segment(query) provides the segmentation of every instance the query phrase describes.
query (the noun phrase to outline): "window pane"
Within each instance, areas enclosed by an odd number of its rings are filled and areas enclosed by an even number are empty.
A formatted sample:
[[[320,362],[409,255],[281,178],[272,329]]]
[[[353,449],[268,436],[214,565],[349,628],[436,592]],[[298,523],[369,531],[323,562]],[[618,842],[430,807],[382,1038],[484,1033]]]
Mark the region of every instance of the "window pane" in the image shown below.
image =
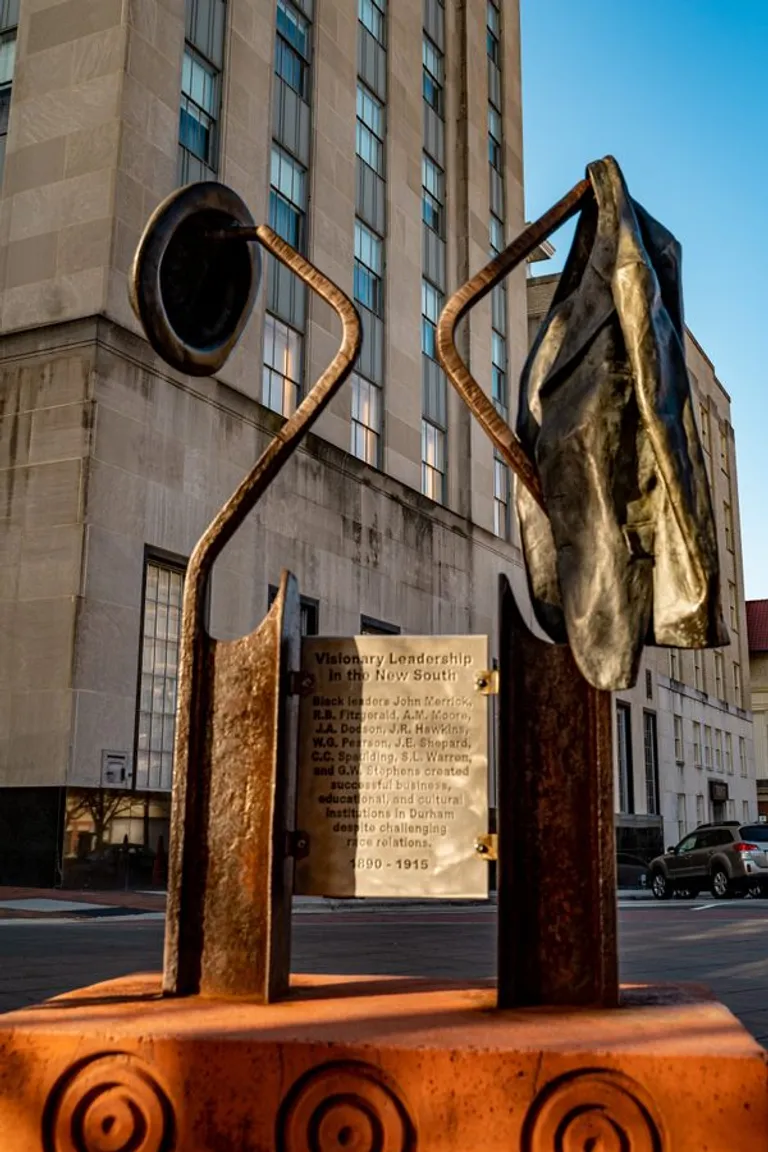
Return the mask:
[[[150,560],[146,569],[144,610],[142,624],[142,672],[137,705],[139,714],[136,768],[137,787],[171,788],[172,750],[174,734],[179,639],[176,621],[182,574],[166,565]],[[161,772],[161,755],[168,755],[167,771],[164,777]],[[167,639],[171,618],[174,622],[175,637]]]
[[[15,30],[4,35],[0,36],[0,86],[11,83],[14,73],[16,42],[16,33]]]
[[[301,374],[301,336],[267,312],[264,324],[264,348],[262,386],[262,402],[268,407],[285,416],[290,416],[298,404]]]
[[[502,221],[495,215],[491,213],[489,230],[490,240],[490,245],[492,254],[499,254],[504,248],[504,226]]]
[[[182,149],[211,169],[215,166],[216,134],[219,94],[218,71],[198,57],[188,45],[184,53],[182,69],[182,88],[180,106],[179,141]]]
[[[352,376],[352,414],[350,450],[355,457],[375,466],[379,465],[379,440],[381,425],[381,403],[379,387],[355,372]]]
[[[376,40],[383,44],[384,40],[385,21],[383,12],[381,8],[371,0],[359,0],[358,9],[358,17],[360,21]]]
[[[278,0],[276,26],[279,34],[305,61],[309,59],[310,46],[309,25],[306,19],[286,0]]]

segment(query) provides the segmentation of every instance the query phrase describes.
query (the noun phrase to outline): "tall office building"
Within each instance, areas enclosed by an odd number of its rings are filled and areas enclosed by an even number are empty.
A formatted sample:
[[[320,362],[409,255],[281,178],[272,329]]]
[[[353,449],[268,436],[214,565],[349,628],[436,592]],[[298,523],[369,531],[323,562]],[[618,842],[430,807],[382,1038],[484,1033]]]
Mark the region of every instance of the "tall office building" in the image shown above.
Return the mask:
[[[335,353],[340,335],[330,309],[269,260],[258,306],[235,354],[214,380],[190,379],[171,370],[150,350],[128,306],[130,262],[148,215],[180,182],[216,178],[234,187],[259,221],[266,221],[355,298],[363,320],[364,344],[353,377],[215,567],[211,631],[220,638],[245,634],[261,618],[285,566],[299,577],[306,632],[489,633],[493,645],[497,574],[524,583],[509,510],[509,475],[444,379],[434,357],[434,326],[443,300],[523,225],[519,23],[517,0],[451,6],[430,0],[316,0],[0,0],[0,882],[52,883],[87,872],[85,857],[105,842],[155,845],[167,832],[181,601],[185,564],[197,537]],[[501,409],[515,408],[510,390],[526,351],[526,277],[522,270],[475,310],[460,335],[462,353]]]
[[[756,821],[758,814],[749,675],[749,661],[734,433],[730,416],[730,399],[705,352],[690,331],[686,329],[686,355],[694,407],[709,481],[719,549],[722,605],[731,640],[727,647],[707,652],[647,647],[635,689],[614,694],[614,755],[617,844],[620,850],[643,854],[661,851],[701,823],[729,819]],[[531,341],[550,305],[559,277],[545,274],[528,280],[529,336]]]

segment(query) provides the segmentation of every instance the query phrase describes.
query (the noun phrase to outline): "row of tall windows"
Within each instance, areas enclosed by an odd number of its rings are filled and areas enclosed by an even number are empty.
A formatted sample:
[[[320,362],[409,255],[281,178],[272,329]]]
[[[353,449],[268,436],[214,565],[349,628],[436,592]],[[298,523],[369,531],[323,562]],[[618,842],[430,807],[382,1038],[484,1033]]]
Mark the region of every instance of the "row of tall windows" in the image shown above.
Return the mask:
[[[275,31],[273,97],[274,108],[271,153],[268,223],[278,235],[305,256],[308,249],[308,216],[312,66],[312,0],[277,0]],[[291,271],[269,256],[266,262],[267,295],[263,342],[262,401],[269,408],[285,416],[291,415],[301,400],[307,306],[307,288]]]
[[[487,123],[490,195],[489,247],[491,256],[497,255],[504,248],[505,220],[504,149],[502,123],[503,82],[501,40],[501,13],[498,0],[487,0],[486,13],[487,17],[486,36],[488,84],[488,100]],[[501,283],[492,293],[492,323],[491,346],[492,374],[492,400],[498,412],[505,420],[509,421],[509,402],[507,356],[507,304],[506,283]],[[494,450],[493,492],[494,498],[494,533],[503,539],[509,539],[511,531],[511,480],[509,467]]]
[[[350,451],[356,457],[376,467],[381,467],[383,419],[385,280],[386,250],[386,111],[387,89],[387,17],[386,0],[358,0],[358,67],[355,136],[356,158],[356,205],[355,212],[353,294],[361,317],[363,336],[361,353],[352,376]]]
[[[445,12],[441,0],[425,0],[422,51],[423,141],[421,183],[422,211],[422,268],[421,341],[422,359],[421,492],[435,502],[444,503],[446,499],[447,453],[447,383],[437,360],[436,343],[436,325],[445,300],[446,283],[445,226],[446,191],[445,168],[445,112],[444,89]]]
[[[0,0],[0,190],[2,186],[4,163],[16,50],[16,40],[20,0]]]

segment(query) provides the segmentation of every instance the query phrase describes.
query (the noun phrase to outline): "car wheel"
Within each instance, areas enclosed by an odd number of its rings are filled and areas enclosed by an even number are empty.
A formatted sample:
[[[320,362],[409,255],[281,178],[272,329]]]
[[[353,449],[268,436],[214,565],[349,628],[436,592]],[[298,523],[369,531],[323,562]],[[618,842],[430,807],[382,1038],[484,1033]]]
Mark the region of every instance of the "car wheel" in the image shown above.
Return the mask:
[[[673,893],[672,887],[663,872],[657,871],[653,873],[651,886],[653,894],[656,899],[663,900],[670,899]]]
[[[711,888],[712,895],[717,899],[725,899],[731,895],[731,884],[726,872],[722,868],[718,868],[712,873]]]

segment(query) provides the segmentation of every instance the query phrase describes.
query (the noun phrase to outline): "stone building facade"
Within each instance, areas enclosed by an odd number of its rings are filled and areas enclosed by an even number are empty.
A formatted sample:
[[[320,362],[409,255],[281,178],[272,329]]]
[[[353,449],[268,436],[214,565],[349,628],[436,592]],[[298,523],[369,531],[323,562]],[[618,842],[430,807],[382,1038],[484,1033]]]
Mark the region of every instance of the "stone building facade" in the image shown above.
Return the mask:
[[[748,601],[746,606],[749,647],[751,694],[751,706],[753,714],[755,762],[756,769],[758,806],[761,820],[768,820],[768,599]]]
[[[434,308],[523,224],[519,19],[517,0],[446,6],[435,0],[180,0],[0,0],[0,607],[0,883],[106,882],[120,864],[107,845],[136,844],[133,881],[148,867],[140,847],[167,844],[179,610],[184,565],[197,538],[334,352],[340,336],[328,308],[270,266],[257,308],[236,352],[215,380],[193,380],[168,369],[147,346],[128,304],[130,263],[145,222],[158,201],[187,179],[218,178],[242,195],[257,221],[268,220],[359,302],[366,338],[356,374],[215,567],[211,631],[222,638],[245,634],[261,619],[283,567],[299,577],[306,630],[329,634],[386,631],[494,634],[497,574],[524,583],[508,502],[509,478],[434,364]],[[463,352],[500,405],[513,406],[512,388],[526,351],[526,275],[521,269],[500,293],[477,308],[463,334]]]
[[[735,441],[730,416],[730,398],[715,374],[714,367],[690,331],[686,330],[686,357],[711,493],[719,546],[723,611],[732,640],[723,650],[696,652],[647,647],[637,684],[632,691],[614,694],[614,749],[617,841],[619,850],[646,855],[675,843],[702,822],[724,819],[754,821],[758,816],[750,693],[750,672],[739,512]],[[529,336],[531,342],[553,296],[558,276],[545,275],[528,280]]]

